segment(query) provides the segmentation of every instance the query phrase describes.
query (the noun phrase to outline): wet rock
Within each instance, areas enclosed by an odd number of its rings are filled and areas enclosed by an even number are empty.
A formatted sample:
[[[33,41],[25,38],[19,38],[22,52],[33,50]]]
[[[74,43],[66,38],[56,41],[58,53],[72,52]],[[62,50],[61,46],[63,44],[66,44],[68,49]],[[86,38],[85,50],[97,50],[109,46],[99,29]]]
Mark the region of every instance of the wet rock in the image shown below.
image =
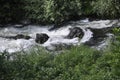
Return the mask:
[[[49,46],[44,47],[49,51],[59,51],[72,48],[74,46],[72,44],[60,43],[58,44],[52,44]]]
[[[57,23],[53,25],[54,26],[50,28],[49,31],[57,30],[58,29],[64,26],[68,25],[68,21],[62,21],[64,22]]]
[[[0,24],[0,27],[3,27],[5,25]]]
[[[28,40],[32,37],[26,35],[20,34],[15,35],[17,36],[0,36],[0,37],[10,39],[16,39],[14,40],[20,39],[24,39]]]
[[[106,38],[100,38],[102,37],[96,38],[92,37],[94,38],[92,38],[88,41],[84,43],[84,45],[91,46],[97,46],[103,43]]]
[[[31,24],[31,21],[27,19],[20,22],[20,23],[24,25],[28,25]]]
[[[67,38],[71,39],[76,37],[80,37],[79,38],[83,36],[84,34],[84,32],[82,31],[83,30],[78,27],[73,27],[75,28],[70,28],[70,32],[67,37]]]
[[[49,38],[49,36],[48,35],[44,33],[39,33],[41,34],[37,33],[36,36],[35,42],[41,44],[45,43]]]
[[[88,41],[84,43],[85,45],[92,46],[97,46],[103,43],[109,36],[106,34],[111,33],[112,33],[113,27],[108,27],[106,28],[97,29],[93,28],[89,28],[93,33],[93,37]]]
[[[23,28],[24,26],[24,24],[15,24],[14,27],[17,28]]]
[[[17,24],[12,25],[16,28],[22,28],[26,26],[31,24],[32,23],[28,20],[25,20],[21,21]]]
[[[54,24],[49,30],[50,31],[56,30],[63,26],[63,25]]]
[[[93,28],[89,28],[93,33],[93,37],[96,38],[103,37],[103,38],[108,36],[105,34],[110,33],[112,33],[113,29],[113,27],[106,27],[108,28],[97,29]]]
[[[32,37],[21,34],[17,34],[15,37],[15,39],[24,39],[28,40]]]

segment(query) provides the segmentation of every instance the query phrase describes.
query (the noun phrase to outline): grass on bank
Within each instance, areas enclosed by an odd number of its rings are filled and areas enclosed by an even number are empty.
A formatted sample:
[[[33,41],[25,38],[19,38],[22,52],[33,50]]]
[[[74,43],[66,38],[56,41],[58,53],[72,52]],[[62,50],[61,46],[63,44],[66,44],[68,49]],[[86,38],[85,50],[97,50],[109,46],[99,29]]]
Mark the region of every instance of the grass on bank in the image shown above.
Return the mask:
[[[21,54],[16,55],[16,58],[14,55],[14,60],[11,60],[5,56],[9,55],[4,53],[0,54],[0,80],[120,80],[120,52],[111,52],[113,51],[105,52],[100,52],[85,46],[80,46],[82,47],[77,46],[79,47],[75,47],[71,48],[71,50],[63,52],[60,54],[56,54],[54,55],[44,51],[34,52],[34,51],[28,54],[27,53]]]

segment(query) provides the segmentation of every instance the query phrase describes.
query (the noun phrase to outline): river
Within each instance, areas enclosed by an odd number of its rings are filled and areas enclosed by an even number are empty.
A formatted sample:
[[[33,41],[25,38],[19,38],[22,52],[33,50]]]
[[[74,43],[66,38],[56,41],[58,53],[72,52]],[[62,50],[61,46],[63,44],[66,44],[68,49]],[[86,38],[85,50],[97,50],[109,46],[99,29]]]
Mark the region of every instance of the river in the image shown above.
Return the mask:
[[[2,52],[6,51],[10,53],[12,53],[20,51],[25,50],[25,51],[30,49],[36,46],[40,46],[45,48],[50,51],[59,50],[60,48],[58,47],[72,46],[70,45],[77,46],[75,45],[85,44],[89,46],[97,49],[100,50],[107,46],[108,44],[108,40],[112,38],[113,36],[113,34],[109,31],[108,31],[104,33],[104,29],[105,31],[106,29],[120,26],[120,21],[118,20],[99,20],[89,21],[89,19],[87,18],[83,20],[73,21],[68,22],[65,26],[64,24],[63,27],[53,30],[50,31],[49,29],[53,27],[53,25],[44,26],[36,25],[28,25],[24,27],[18,28],[20,27],[15,27],[15,25],[11,25],[6,27],[0,28],[0,36],[13,36],[17,34],[22,34],[27,35],[31,37],[32,38],[28,40],[22,39],[17,39],[17,40],[0,37],[0,52]],[[84,33],[83,37],[80,40],[78,37],[70,39],[65,38],[70,32],[69,28],[73,28],[74,27],[78,27],[82,29]],[[50,38],[43,44],[39,44],[35,42],[36,34],[37,33],[43,33],[47,34]],[[94,36],[96,36],[99,35],[96,39]],[[107,37],[102,36],[100,35],[105,35]]]

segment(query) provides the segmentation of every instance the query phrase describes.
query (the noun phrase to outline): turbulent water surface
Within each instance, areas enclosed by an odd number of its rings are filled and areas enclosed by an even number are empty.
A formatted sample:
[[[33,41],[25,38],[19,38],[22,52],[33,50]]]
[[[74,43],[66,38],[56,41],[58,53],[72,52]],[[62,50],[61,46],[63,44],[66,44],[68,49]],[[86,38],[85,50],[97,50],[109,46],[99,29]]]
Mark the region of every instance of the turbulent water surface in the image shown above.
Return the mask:
[[[19,28],[12,26],[5,27],[0,29],[0,36],[15,36],[17,34],[22,34],[31,36],[32,38],[28,40],[22,39],[17,39],[17,40],[0,37],[0,52],[6,51],[10,53],[11,53],[23,50],[28,50],[33,47],[37,45],[42,46],[49,50],[57,50],[58,47],[58,50],[60,46],[64,46],[77,45],[81,45],[79,44],[84,43],[91,46],[92,47],[96,47],[94,48],[100,49],[106,46],[107,44],[107,40],[113,35],[109,32],[103,34],[107,36],[108,37],[102,37],[100,36],[96,38],[95,39],[94,34],[96,37],[97,33],[95,33],[100,30],[101,30],[101,33],[98,34],[101,34],[103,30],[101,29],[106,29],[110,27],[119,26],[120,26],[120,22],[117,20],[105,20],[93,21],[89,21],[88,19],[84,19],[86,20],[73,21],[70,22],[66,25],[60,28],[50,31],[48,30],[54,26],[42,26],[30,25],[20,28]],[[80,39],[76,37],[77,38],[70,39],[64,38],[69,34],[70,30],[68,29],[73,27],[79,27],[83,30],[84,34],[84,36]],[[35,41],[36,33],[45,33],[50,37],[47,42],[46,42],[43,44],[37,44]],[[97,31],[96,32],[92,32],[95,31]]]

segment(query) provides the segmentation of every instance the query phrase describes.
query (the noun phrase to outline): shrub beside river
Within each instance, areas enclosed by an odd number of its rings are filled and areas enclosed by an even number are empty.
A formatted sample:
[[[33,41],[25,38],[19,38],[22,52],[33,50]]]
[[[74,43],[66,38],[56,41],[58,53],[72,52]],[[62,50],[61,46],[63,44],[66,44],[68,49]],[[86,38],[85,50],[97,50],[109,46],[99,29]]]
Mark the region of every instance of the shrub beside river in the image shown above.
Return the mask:
[[[54,0],[9,0],[11,1],[5,0],[0,0],[1,5],[0,6],[0,24],[13,23],[20,23],[20,21],[25,20],[29,20],[33,23],[44,24],[49,24],[53,23],[57,25],[60,25],[65,22],[69,20],[74,20],[79,19],[83,17],[89,17],[109,19],[115,18],[119,18],[120,16],[120,1],[118,0],[84,0],[56,0],[58,1]]]

